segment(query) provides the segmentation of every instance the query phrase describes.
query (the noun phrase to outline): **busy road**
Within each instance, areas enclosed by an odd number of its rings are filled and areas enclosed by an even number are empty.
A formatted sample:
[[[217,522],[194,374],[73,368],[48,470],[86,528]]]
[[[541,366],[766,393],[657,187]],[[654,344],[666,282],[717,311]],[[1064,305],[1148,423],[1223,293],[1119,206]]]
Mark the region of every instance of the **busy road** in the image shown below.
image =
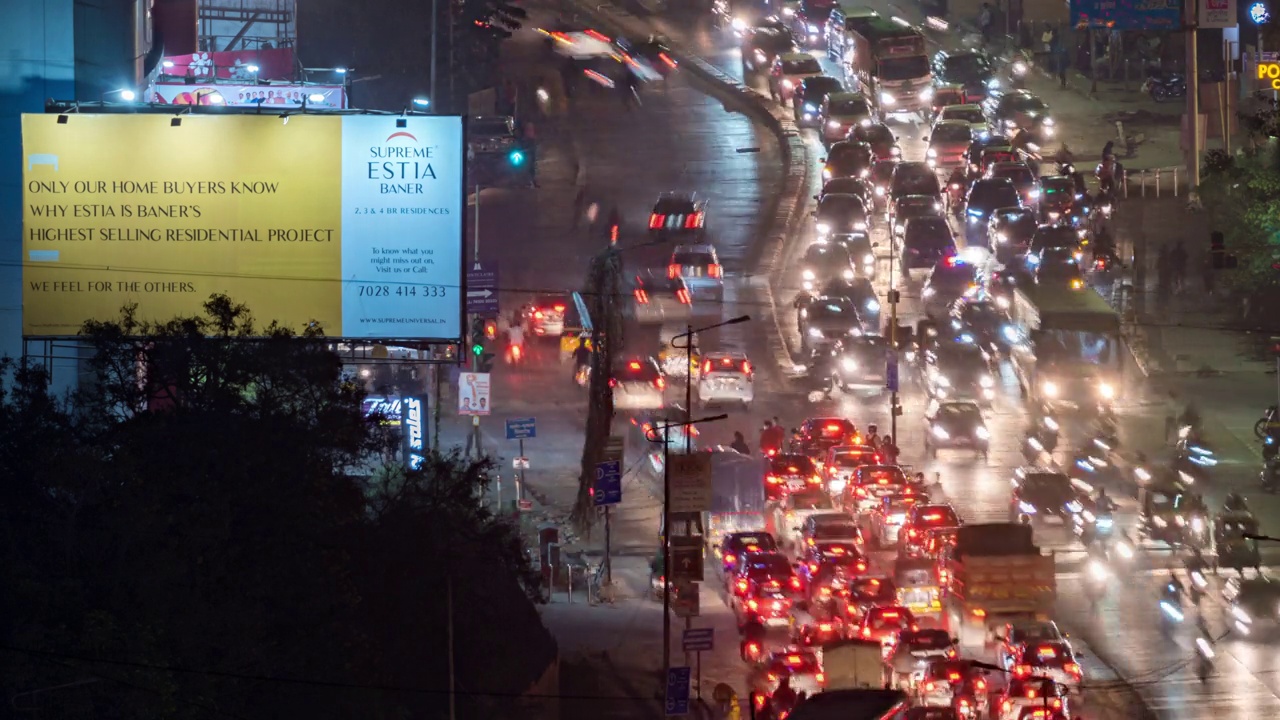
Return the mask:
[[[699,352],[743,352],[753,368],[743,379],[753,388],[748,409],[729,406],[727,420],[702,429],[698,445],[730,444],[735,430],[758,452],[763,422],[778,419],[788,432],[809,418],[843,418],[865,433],[891,434],[910,473],[922,472],[935,502],[949,502],[966,524],[1016,521],[1009,494],[1017,469],[1030,464],[1026,433],[1042,414],[1041,404],[1028,399],[1009,348],[992,349],[989,386],[979,405],[985,450],[939,448],[937,426],[926,422],[931,399],[946,402],[934,369],[917,330],[926,313],[925,286],[944,258],[902,276],[899,262],[907,242],[894,236],[883,207],[867,208],[867,236],[875,257],[872,268],[855,256],[854,277],[870,277],[878,319],[864,318],[872,305],[862,298],[850,311],[865,334],[879,333],[889,318],[889,290],[900,289],[899,326],[912,329],[917,344],[899,348],[901,417],[892,419],[887,392],[847,393],[818,377],[809,329],[804,294],[816,291],[804,270],[808,249],[823,233],[816,217],[790,242],[779,277],[752,278],[758,207],[778,185],[776,147],[742,116],[727,114],[677,72],[660,85],[640,89],[641,106],[627,109],[614,93],[590,88],[573,100],[562,150],[579,158],[578,172],[544,176],[537,191],[487,190],[480,195],[480,257],[499,251],[513,299],[537,313],[541,294],[570,299],[565,290],[580,287],[586,261],[606,242],[600,228],[545,208],[575,207],[575,187],[586,186],[603,214],[616,205],[623,221],[619,240],[629,276],[654,266],[658,278],[688,275],[689,307],[664,311],[656,323],[633,312],[625,346],[625,362],[659,356],[662,339],[687,320],[703,326],[746,313],[752,320],[699,337]],[[1068,634],[1083,673],[1084,701],[1071,717],[1140,718],[1147,709],[1158,717],[1258,717],[1280,714],[1275,659],[1253,640],[1229,632],[1236,621],[1221,595],[1223,581],[1210,573],[1201,614],[1183,606],[1184,622],[1169,623],[1159,605],[1171,568],[1185,578],[1183,556],[1165,543],[1137,537],[1145,518],[1136,497],[1135,452],[1142,449],[1154,465],[1165,463],[1173,450],[1133,426],[1152,410],[1141,403],[1140,381],[1119,362],[1113,407],[1127,451],[1109,457],[1117,471],[1076,473],[1074,488],[1086,499],[1105,486],[1118,504],[1113,516],[1118,535],[1132,537],[1133,558],[1109,555],[1110,578],[1099,595],[1088,592],[1089,555],[1069,527],[1034,522],[1035,541],[1056,562],[1056,601],[1052,615]],[[532,408],[580,403],[582,394],[554,343],[532,343],[532,362],[498,374],[498,383]],[[993,293],[1001,265],[976,234],[947,212],[956,247],[950,264],[970,264],[973,285]],[[1082,401],[1080,412],[1054,414],[1063,427],[1052,462],[1063,469],[1075,466],[1076,450],[1095,436],[1092,407]],[[711,28],[692,38],[704,55],[733,75],[742,75],[740,41],[731,28]],[[903,163],[926,160],[928,127],[917,117],[890,116],[884,121],[896,137]],[[727,605],[716,608],[707,599],[732,600],[711,568],[704,584],[703,618],[735,633],[737,623]],[[708,671],[752,675],[733,647],[719,647]],[[665,212],[655,205],[661,192],[695,191],[705,203]],[[682,402],[683,377],[662,364],[661,406]],[[663,246],[666,216],[705,213]],[[715,260],[668,257],[681,244],[714,246]],[[1202,678],[1196,640],[1202,636],[1216,642],[1211,671]],[[872,561],[870,571],[890,572],[893,553],[860,546]],[[1226,492],[1202,479],[1210,518],[1218,513]],[[817,129],[801,130],[815,159],[827,156]],[[990,646],[966,644],[961,655],[996,662]],[[534,228],[528,244],[510,243],[510,227]],[[811,172],[813,196],[823,192],[821,166]],[[830,58],[819,52],[824,73],[841,78]],[[936,343],[959,342],[964,333],[942,334]],[[623,414],[644,416],[646,399]],[[642,144],[661,151],[636,157]],[[750,80],[768,94],[765,77]],[[1087,281],[1099,282],[1102,274],[1089,270]],[[673,41],[687,34],[668,26]]]

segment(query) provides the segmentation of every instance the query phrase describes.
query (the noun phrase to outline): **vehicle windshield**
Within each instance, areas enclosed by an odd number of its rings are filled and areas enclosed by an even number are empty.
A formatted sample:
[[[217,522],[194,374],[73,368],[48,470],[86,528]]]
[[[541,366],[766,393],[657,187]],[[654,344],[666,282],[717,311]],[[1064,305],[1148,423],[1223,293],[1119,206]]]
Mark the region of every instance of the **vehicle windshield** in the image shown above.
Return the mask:
[[[888,127],[878,124],[858,128],[856,132],[859,139],[872,144],[892,144],[896,142],[896,138]]]
[[[939,354],[939,369],[945,372],[961,374],[970,376],[980,373],[988,372],[990,368],[980,349],[973,346],[966,346],[973,350],[962,350],[958,348]]]
[[[1013,111],[1022,112],[1040,112],[1047,109],[1046,105],[1040,98],[1030,95],[1018,94],[1009,98],[1007,107]]]
[[[1000,323],[1005,319],[1001,310],[992,302],[967,302],[961,316],[971,324],[980,326]]]
[[[896,203],[898,215],[904,218],[925,215],[941,214],[942,210],[941,203],[931,196],[912,195],[900,198]]]
[[[1021,201],[1016,188],[1011,181],[1002,178],[1000,182],[986,181],[980,181],[976,183],[970,195],[969,204],[979,207],[992,208],[1018,206]]]
[[[831,459],[830,464],[839,467],[853,468],[865,465],[873,461],[874,455],[874,451],[850,451],[838,453]]]
[[[829,163],[839,163],[863,161],[867,161],[870,156],[870,148],[863,144],[850,142],[842,142],[832,146],[828,159]]]
[[[773,28],[762,28],[755,33],[754,44],[761,49],[773,52],[789,51],[792,47],[794,42],[790,31]]]
[[[931,506],[919,508],[915,522],[920,526],[950,527],[959,525],[959,520],[953,508],[946,506]]]
[[[1038,697],[1043,696],[1047,693],[1049,697],[1058,697],[1057,686],[1050,678],[1036,677],[1027,678],[1013,678],[1009,680],[1008,695],[1016,697]]]
[[[822,195],[839,194],[862,195],[868,191],[862,178],[834,178],[823,185],[822,191]]]
[[[773,458],[771,462],[771,469],[774,474],[784,476],[811,476],[817,472],[812,460],[808,457],[801,455],[780,455]]]
[[[1022,186],[1033,185],[1036,181],[1036,177],[1032,171],[1026,167],[1010,167],[994,169],[992,173],[994,177],[1002,177],[1010,179],[1015,185]]]
[[[849,585],[849,589],[852,596],[860,601],[872,602],[892,598],[896,595],[896,586],[887,578],[862,578],[852,581]]]
[[[928,286],[936,291],[940,289],[958,290],[966,287],[974,281],[975,272],[972,266],[966,263],[953,263],[948,261],[942,263],[935,267],[928,280]]]
[[[949,634],[943,630],[931,629],[903,633],[900,638],[902,643],[918,649],[940,649],[949,647],[952,643]]]
[[[943,109],[942,118],[948,120],[962,120],[971,124],[983,124],[987,122],[980,106],[951,106]]]
[[[1061,643],[1044,643],[1028,647],[1023,659],[1024,663],[1032,666],[1053,667],[1072,661],[1070,649]]]
[[[898,467],[876,466],[874,467],[863,467],[858,472],[858,481],[863,484],[896,485],[906,484],[907,479],[903,470]]]
[[[668,292],[673,293],[685,288],[685,283],[681,277],[671,278],[655,274],[647,276],[641,276],[637,278],[637,287],[641,287],[651,293],[664,293]]]
[[[852,323],[857,322],[857,315],[852,303],[846,299],[838,298],[827,298],[809,309],[809,317],[811,321],[821,323],[825,322],[834,323]]]
[[[1063,474],[1049,473],[1035,473],[1027,476],[1024,482],[1024,486],[1028,494],[1063,500],[1074,497],[1074,490],[1069,477]]]
[[[766,533],[757,533],[755,534],[743,534],[733,535],[728,538],[728,547],[735,550],[744,550],[749,552],[768,551],[776,550],[777,546],[774,537]]]
[[[981,422],[981,415],[977,405],[966,403],[955,403],[953,404],[945,404],[940,407],[938,415],[939,419],[950,422]]]
[[[697,209],[694,202],[688,198],[676,197],[664,197],[655,202],[654,212],[662,214],[687,214],[695,212]]]
[[[836,271],[850,263],[850,257],[848,249],[838,244],[813,244],[807,250],[803,262],[812,265],[827,265],[826,270]]]
[[[823,523],[816,526],[813,533],[814,540],[826,540],[850,538],[857,536],[857,526],[851,522],[847,523]]]
[[[874,608],[868,615],[868,625],[873,629],[900,628],[904,629],[909,628],[912,620],[911,614],[904,609],[894,608]]]
[[[930,137],[931,142],[948,143],[970,143],[972,139],[972,133],[971,129],[968,125],[950,124],[942,124],[935,128],[933,135]]]
[[[777,675],[792,674],[814,674],[820,672],[820,666],[816,656],[810,653],[791,653],[789,654],[776,656],[769,665],[769,671]]]
[[[822,72],[821,66],[816,58],[810,57],[784,60],[781,64],[781,72],[785,75],[796,75],[817,74]]]
[[[1050,177],[1041,179],[1041,185],[1043,193],[1047,196],[1063,194],[1062,195],[1074,196],[1075,192],[1075,183],[1071,178],[1063,177]]]
[[[985,79],[990,76],[992,72],[991,67],[986,57],[979,53],[953,55],[946,59],[943,64],[948,79],[967,81]]]
[[[928,60],[923,56],[911,56],[913,57],[890,58],[880,60],[878,68],[878,77],[882,80],[890,81],[911,80],[928,76],[930,73]]]
[[[887,183],[891,180],[896,168],[900,163],[895,160],[877,161],[872,168],[871,173],[871,177],[874,183],[878,185],[883,185]]]
[[[953,247],[954,243],[949,226],[945,218],[935,217],[912,218],[905,226],[904,241],[908,244],[916,248],[929,246],[939,249],[945,249]]]
[[[838,79],[827,76],[819,76],[804,80],[802,87],[805,97],[811,102],[821,99],[825,95],[831,93],[840,92],[844,89],[841,83]]]
[[[893,175],[892,181],[895,194],[922,195],[936,195],[940,193],[940,187],[934,170],[923,163],[899,163]]]
[[[803,510],[833,509],[832,500],[822,488],[815,487],[792,491],[788,496],[792,509]]]
[[[672,259],[672,264],[683,266],[695,266],[704,267],[715,264],[715,258],[710,253],[694,252],[683,252],[673,254]]]
[[[1070,227],[1052,226],[1041,226],[1035,233],[1031,241],[1032,249],[1057,248],[1074,249],[1078,244],[1080,239],[1076,230]]]
[[[792,566],[786,557],[780,554],[770,553],[757,557],[753,557],[750,561],[748,573],[751,578],[756,579],[784,576],[791,574]]]
[[[652,362],[633,360],[621,365],[614,373],[615,376],[625,381],[652,381],[660,378],[660,372]]]
[[[1025,238],[1034,234],[1037,227],[1035,218],[1025,211],[1018,211],[997,214],[999,224],[998,229]]]
[[[862,200],[856,196],[839,194],[826,196],[819,204],[818,211],[818,218],[828,220],[849,220],[866,216],[866,210]]]
[[[829,106],[828,110],[830,114],[839,116],[860,115],[869,115],[870,111],[866,98],[854,96],[852,97],[834,97],[829,99]]]

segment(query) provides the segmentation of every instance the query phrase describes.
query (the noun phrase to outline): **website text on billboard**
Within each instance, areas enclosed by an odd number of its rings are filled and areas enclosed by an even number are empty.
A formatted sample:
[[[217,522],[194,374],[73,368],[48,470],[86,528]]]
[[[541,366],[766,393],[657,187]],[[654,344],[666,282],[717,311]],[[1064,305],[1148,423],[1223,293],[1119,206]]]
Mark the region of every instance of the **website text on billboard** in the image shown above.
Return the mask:
[[[1120,30],[1171,30],[1180,28],[1183,4],[1181,0],[1070,0],[1070,17],[1073,24],[1078,28],[1090,27]]]
[[[127,303],[137,303],[139,318],[160,320],[197,312],[212,293],[224,293],[247,305],[264,324],[273,320],[298,330],[315,321],[330,337],[451,340],[461,337],[465,151],[461,117],[327,116],[204,115],[182,116],[178,125],[170,114],[74,115],[59,124],[55,115],[24,115],[24,335],[74,335],[86,320],[113,318]]]

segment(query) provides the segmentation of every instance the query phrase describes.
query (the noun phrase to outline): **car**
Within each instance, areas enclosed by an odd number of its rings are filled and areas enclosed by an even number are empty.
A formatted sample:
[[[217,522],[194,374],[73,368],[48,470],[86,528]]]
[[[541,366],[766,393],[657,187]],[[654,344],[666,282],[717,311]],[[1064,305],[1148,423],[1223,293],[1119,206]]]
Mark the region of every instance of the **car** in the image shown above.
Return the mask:
[[[824,183],[820,192],[814,199],[820,202],[826,196],[836,194],[843,194],[854,195],[860,198],[868,209],[873,208],[875,202],[874,188],[868,178],[845,176],[832,179]]]
[[[1022,206],[1021,196],[1010,178],[997,177],[999,178],[981,178],[972,184],[965,198],[965,214],[967,221],[968,237],[984,238],[987,228],[987,222],[991,214],[1000,209]]]
[[[1027,258],[1028,262],[1033,268],[1033,280],[1038,285],[1076,290],[1083,290],[1086,284],[1085,277],[1078,261],[1079,252],[1063,248],[1045,248],[1037,253],[1029,254]]]
[[[963,340],[965,335],[969,336],[971,342],[993,355],[1012,346],[1018,339],[1016,329],[1011,323],[1007,315],[990,294],[984,293],[968,293],[952,302],[950,309],[951,328]]]
[[[879,245],[871,241],[867,233],[850,233],[848,234],[833,234],[827,238],[826,242],[843,247],[850,258],[855,270],[855,274],[869,279],[874,279],[877,273],[877,259],[874,251]]]
[[[611,374],[610,384],[613,388],[614,408],[620,410],[658,410],[665,407],[665,378],[656,360],[650,357],[633,357],[616,363]]]
[[[1010,518],[1015,521],[1021,518],[1043,524],[1052,522],[1070,527],[1075,514],[1083,509],[1081,493],[1066,473],[1049,468],[1031,466],[1018,468],[1015,472],[1010,504]]]
[[[868,179],[872,186],[875,202],[875,209],[879,211],[886,210],[888,201],[888,193],[893,173],[897,166],[901,162],[900,158],[877,159],[873,164]]]
[[[929,144],[926,150],[926,162],[932,168],[944,169],[965,166],[965,152],[973,140],[973,131],[968,123],[961,120],[938,120],[924,140]]]
[[[729,573],[736,567],[739,559],[746,553],[769,552],[777,552],[778,548],[775,538],[771,534],[761,531],[737,532],[727,533],[722,539],[717,549],[717,555],[720,561],[722,572]]]
[[[790,687],[798,693],[803,692],[808,696],[820,694],[825,684],[819,657],[812,650],[796,647],[791,647],[772,652],[765,656],[750,671],[748,677],[748,687],[751,692],[760,693],[769,698],[777,688],[782,677],[789,678]]]
[[[972,709],[981,711],[989,707],[989,684],[986,679],[986,670],[976,667],[973,660],[943,657],[930,660],[925,667],[923,674],[916,686],[915,700],[919,706],[955,708],[958,699],[969,698]]]
[[[816,237],[821,240],[835,234],[867,233],[869,228],[870,212],[862,198],[857,195],[832,193],[821,197],[814,212]]]
[[[912,691],[925,675],[925,670],[929,663],[938,659],[954,659],[958,653],[957,649],[958,641],[942,629],[917,629],[913,628],[899,631],[893,639],[885,659],[890,671],[890,682],[893,686],[906,691]]]
[[[924,554],[929,531],[934,529],[960,527],[961,521],[953,506],[943,503],[932,504],[924,503],[911,506],[899,535],[899,549],[901,554],[910,557],[917,557]]]
[[[937,261],[931,270],[921,291],[921,296],[926,317],[939,323],[946,322],[949,308],[953,301],[976,289],[979,277],[976,265],[951,254]]]
[[[1076,659],[1070,645],[1066,643],[1043,641],[1026,645],[1011,672],[1015,678],[1036,676],[1047,678],[1070,692],[1079,693],[1083,679],[1083,671]]]
[[[871,125],[875,120],[874,110],[864,94],[852,92],[835,92],[827,95],[820,107],[820,137],[827,144],[845,140],[852,130],[862,125]]]
[[[761,581],[750,581],[742,596],[733,598],[733,609],[739,626],[744,625],[749,618],[758,618],[766,627],[785,626],[789,624],[795,591],[775,579]],[[793,574],[790,578],[798,584],[798,579]]]
[[[1056,225],[1041,225],[1035,230],[1028,244],[1027,252],[1029,269],[1036,261],[1030,260],[1032,256],[1039,256],[1042,251],[1049,249],[1067,250],[1081,258],[1080,249],[1081,239],[1078,231],[1068,226]]]
[[[822,179],[824,183],[840,177],[856,177],[865,178],[869,177],[874,158],[869,144],[843,140],[831,145],[828,151],[828,156],[819,160],[824,166],[822,172]]]
[[[982,103],[988,122],[993,129],[1010,134],[1019,130],[1038,138],[1042,143],[1055,135],[1055,122],[1049,114],[1047,106],[1043,100],[1026,90],[1014,90],[998,96],[992,96]]]
[[[1025,254],[1036,231],[1037,225],[1035,214],[1032,210],[1019,206],[1018,207],[998,208],[989,215],[987,234],[990,245],[998,261],[1004,263],[1008,263]]]
[[[634,280],[632,314],[635,322],[643,324],[686,323],[692,315],[692,296],[682,276],[672,277],[657,270],[647,269],[636,276]]]
[[[905,472],[900,466],[878,465],[864,465],[855,469],[846,487],[843,503],[846,509],[852,512],[865,513],[870,512],[878,508],[886,497],[908,494],[911,485]]]
[[[1269,643],[1280,624],[1280,583],[1262,574],[1252,577],[1239,577],[1226,579],[1223,584],[1222,595],[1230,615],[1234,635],[1238,638],[1252,638]]]
[[[770,458],[766,474],[766,499],[780,501],[787,493],[800,491],[809,485],[821,485],[821,478],[818,468],[811,457],[797,452],[781,453]],[[771,491],[771,487],[777,490]]]
[[[792,101],[794,118],[798,127],[819,127],[821,122],[821,111],[826,98],[829,94],[846,92],[846,87],[841,79],[825,75],[817,75],[804,78],[796,88]]]
[[[979,456],[986,458],[989,452],[990,436],[978,404],[972,401],[958,401],[933,399],[928,404],[924,418],[926,429],[925,439],[926,453],[931,457],[936,457],[940,448],[957,448],[974,450]]]
[[[768,5],[760,3],[738,2],[734,0],[714,0],[710,4],[712,26],[720,28],[728,28],[736,38],[744,38],[761,29],[785,29],[786,25],[772,15]]]
[[[852,552],[855,556],[850,560],[854,565],[861,555],[853,547],[860,539],[857,525],[852,516],[842,511],[814,514],[807,517],[800,529],[802,552],[809,552],[820,545],[829,548],[830,554],[846,557]],[[866,563],[862,562],[861,572],[866,570]],[[840,545],[847,546],[842,548],[831,548]]]
[[[523,318],[526,332],[535,337],[552,338],[558,340],[565,330],[565,315],[570,302],[567,294],[561,293],[554,294],[544,294],[536,296],[526,308]]]
[[[831,612],[833,588],[820,582],[819,584],[826,596],[819,599],[796,603],[792,608],[790,632],[790,642],[793,646],[804,647],[824,646],[830,643],[844,640],[848,631],[844,619],[836,612]],[[822,571],[829,576],[831,571],[824,566]]]
[[[899,262],[902,275],[906,276],[911,269],[930,268],[947,258],[955,257],[958,251],[955,239],[950,226],[945,218],[934,216],[910,218],[904,222],[901,242],[902,250]]]
[[[1015,620],[1003,624],[995,631],[995,639],[998,644],[996,652],[998,664],[1007,670],[1012,670],[1017,658],[1021,656],[1026,645],[1038,642],[1065,642],[1067,639],[1053,620]]]
[[[806,53],[784,53],[776,58],[771,66],[768,83],[771,96],[786,105],[792,102],[796,86],[807,77],[823,75],[821,66],[817,59]]]
[[[988,406],[994,401],[996,380],[988,353],[973,342],[943,342],[922,354],[923,374],[925,388],[930,397],[941,399],[973,400]]]
[[[888,191],[890,201],[906,195],[926,195],[940,198],[942,194],[942,189],[936,174],[932,168],[925,162],[900,162],[895,167]]]
[[[831,11],[835,4],[832,0],[801,0],[792,15],[792,26],[794,34],[804,47],[811,48],[817,47],[822,44],[825,31],[825,26]],[[783,12],[785,18],[787,9],[784,5]]]
[[[1074,179],[1064,175],[1040,177],[1041,194],[1039,206],[1039,220],[1047,224],[1057,224],[1063,222],[1067,222],[1072,215],[1077,204],[1087,204]]]
[[[821,485],[820,477],[816,475],[806,478],[806,483],[802,488],[789,490],[776,508],[781,517],[776,520],[779,535],[784,545],[789,544],[797,551],[802,547],[801,529],[809,515],[829,513],[837,511],[832,501]]]
[[[633,42],[622,38],[614,41],[618,48],[630,56],[644,60],[648,67],[638,65],[637,70],[644,72],[650,69],[663,78],[668,77],[678,69],[678,63],[674,58],[676,54],[668,44],[669,39],[660,35],[652,35],[642,40]]]
[[[984,114],[981,105],[975,104],[957,104],[941,107],[934,118],[934,123],[954,121],[963,122],[970,126],[971,133],[975,139],[980,139],[991,134]]]
[[[869,145],[876,160],[900,158],[902,154],[901,148],[898,143],[898,138],[887,125],[882,122],[861,122],[848,132],[847,139],[859,142],[864,142]]]
[[[905,522],[908,510],[919,502],[919,497],[912,495],[890,495],[882,498],[879,506],[872,512],[867,515],[867,530],[864,535],[868,548],[877,549],[893,547],[898,543],[899,531]]]
[[[829,279],[818,291],[825,297],[840,297],[852,300],[856,309],[862,333],[867,334],[879,334],[881,325],[881,305],[871,280],[865,277],[855,277],[849,281],[843,277]],[[846,338],[841,342],[847,342],[851,338]]]
[[[861,443],[861,437],[855,425],[849,420],[839,417],[811,417],[803,421],[798,429],[794,430],[792,443],[793,449],[810,457],[822,459],[830,448],[850,442]]]
[[[963,89],[966,102],[980,101],[986,98],[991,90],[1000,89],[1000,82],[996,77],[990,58],[985,53],[975,50],[963,49],[955,51],[939,51],[933,58],[933,73],[936,82],[959,86]]]
[[[1062,711],[1065,717],[1072,717],[1069,708],[1069,699],[1065,691],[1050,679],[1039,677],[1012,677],[1001,694],[992,704],[992,720],[1056,720],[1053,716],[1035,717],[1034,711]],[[1030,710],[1034,712],[1029,715],[1024,713]]]
[[[797,324],[801,339],[802,350],[808,354],[819,348],[827,348],[850,337],[856,337],[864,334],[863,323],[854,300],[848,297],[817,296],[799,306]]]
[[[890,348],[888,340],[879,334],[866,334],[845,340],[839,349],[836,370],[840,389],[845,393],[871,397],[882,396],[887,390],[887,378],[886,371]]]
[[[790,29],[770,26],[762,26],[755,29],[744,36],[741,47],[741,53],[744,76],[767,71],[772,67],[774,61],[781,55],[796,52],[798,48]]]
[[[713,351],[703,354],[701,371],[698,375],[697,395],[699,403],[704,406],[720,404],[740,404],[745,410],[749,408],[754,399],[754,367],[745,353],[734,351]]]
[[[988,149],[998,149],[1002,154],[997,160],[1015,161],[1018,159],[1011,147],[1012,140],[1007,136],[994,132],[990,132],[985,135],[980,134],[974,138],[966,152],[966,162],[972,175],[981,175],[981,163],[983,155]]]
[[[888,644],[896,638],[899,632],[912,630],[915,625],[915,619],[912,613],[905,607],[889,605],[869,607],[863,614],[861,622],[855,634],[860,639],[878,641],[883,645]],[[882,582],[880,587],[885,586]]]
[[[1023,207],[1033,208],[1038,205],[1041,194],[1040,186],[1038,178],[1031,169],[1024,162],[995,162],[988,167],[985,174],[986,177],[1006,177],[1012,181],[1022,200]]]
[[[698,237],[705,235],[706,228],[707,200],[696,192],[669,191],[661,194],[655,203],[649,217],[648,227],[651,235],[658,238],[689,236]]]
[[[754,586],[767,587],[777,587],[783,590],[799,589],[801,583],[795,578],[794,567],[785,554],[777,550],[760,550],[760,551],[740,553],[731,573],[726,576],[726,586],[728,593],[735,601],[748,595]]]
[[[714,246],[708,243],[677,245],[674,249],[668,264],[668,276],[683,278],[691,293],[693,300],[698,302],[721,303],[724,297],[724,277],[723,269]]]
[[[867,445],[849,444],[851,445],[837,445],[829,448],[822,464],[823,472],[827,478],[826,483],[827,491],[834,497],[842,497],[849,480],[857,468],[867,465],[877,465],[882,461],[877,449]]]
[[[821,285],[834,278],[840,278],[852,281],[857,275],[857,270],[846,246],[839,243],[824,242],[811,244],[806,250],[799,263],[803,290],[813,292]]]
[[[918,194],[900,195],[893,198],[889,204],[888,221],[894,237],[900,239],[905,229],[905,223],[908,219],[920,217],[930,217],[945,218],[945,210],[941,201],[936,195]]]

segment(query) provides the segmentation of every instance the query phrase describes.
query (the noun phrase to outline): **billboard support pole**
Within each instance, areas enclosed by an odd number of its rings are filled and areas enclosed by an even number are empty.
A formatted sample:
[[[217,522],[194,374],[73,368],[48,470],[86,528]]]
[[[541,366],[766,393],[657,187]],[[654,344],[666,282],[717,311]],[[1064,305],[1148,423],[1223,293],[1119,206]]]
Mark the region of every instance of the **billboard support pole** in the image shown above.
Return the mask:
[[[431,55],[430,64],[429,89],[429,108],[434,110],[439,107],[439,100],[437,93],[438,21],[438,0],[432,0],[431,4],[430,43],[430,51]]]
[[[1187,31],[1187,81],[1188,89],[1186,99],[1187,128],[1190,134],[1186,145],[1188,149],[1187,168],[1190,191],[1198,194],[1198,187],[1200,183],[1200,172],[1199,159],[1201,152],[1199,126],[1199,103],[1198,99],[1200,84],[1198,63],[1197,32],[1198,21],[1196,0],[1186,0],[1184,7],[1184,19]]]

